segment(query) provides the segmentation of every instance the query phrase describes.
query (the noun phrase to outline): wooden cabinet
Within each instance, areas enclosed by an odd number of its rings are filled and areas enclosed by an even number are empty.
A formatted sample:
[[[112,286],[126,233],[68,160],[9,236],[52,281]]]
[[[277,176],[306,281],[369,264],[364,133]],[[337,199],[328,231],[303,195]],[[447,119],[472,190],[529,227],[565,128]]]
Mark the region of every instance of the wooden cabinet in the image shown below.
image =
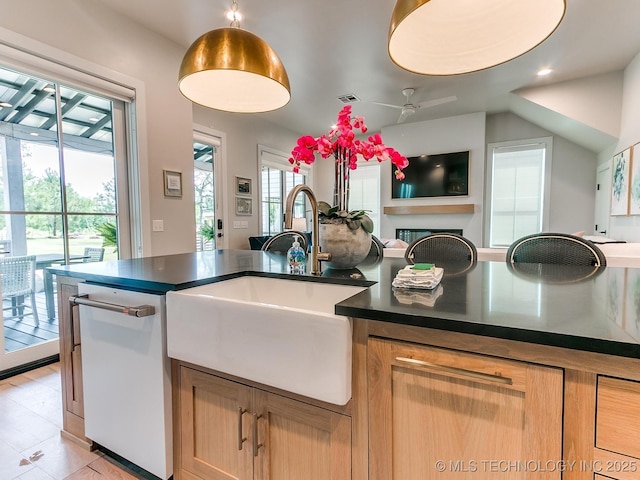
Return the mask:
[[[78,281],[69,277],[57,276],[57,290],[61,373],[63,420],[63,434],[89,448],[93,443],[85,437],[82,377],[82,354],[80,340],[80,323],[78,319],[78,307],[71,307],[68,300],[70,296],[78,295]]]
[[[351,478],[351,417],[187,367],[179,366],[179,390],[173,394],[179,405],[175,412],[175,425],[177,453],[175,479],[217,479],[232,480],[266,479],[345,480]]]
[[[624,480],[640,480],[640,446],[637,440],[640,438],[640,382],[627,380],[600,375],[597,380],[597,399],[595,421],[595,443],[593,469],[603,475],[602,479],[609,478]]]
[[[373,480],[421,480],[451,478],[560,479],[562,473],[554,467],[562,457],[563,370],[556,368],[404,342],[372,338],[368,342],[369,441],[369,478]],[[535,476],[525,470],[537,469]]]

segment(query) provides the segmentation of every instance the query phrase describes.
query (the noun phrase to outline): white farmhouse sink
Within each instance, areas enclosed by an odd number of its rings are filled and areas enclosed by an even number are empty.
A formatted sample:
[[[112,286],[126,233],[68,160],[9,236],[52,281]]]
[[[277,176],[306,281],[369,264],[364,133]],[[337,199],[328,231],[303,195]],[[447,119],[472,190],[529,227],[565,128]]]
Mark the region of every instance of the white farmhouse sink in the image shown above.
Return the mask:
[[[351,396],[351,324],[349,318],[334,315],[333,305],[367,288],[314,282],[246,276],[201,286],[167,293],[167,341],[169,357],[178,359],[317,399],[340,405],[346,404]]]

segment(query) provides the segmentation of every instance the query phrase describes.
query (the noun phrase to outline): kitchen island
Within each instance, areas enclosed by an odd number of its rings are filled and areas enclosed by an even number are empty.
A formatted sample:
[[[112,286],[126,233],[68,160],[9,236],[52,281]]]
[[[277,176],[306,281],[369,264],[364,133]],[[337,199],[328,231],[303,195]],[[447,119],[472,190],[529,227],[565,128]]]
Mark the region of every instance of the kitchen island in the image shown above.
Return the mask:
[[[254,396],[253,410],[275,426],[282,418],[276,412],[304,411],[295,418],[325,418],[323,425],[314,424],[326,437],[316,461],[333,469],[333,475],[316,477],[341,479],[446,478],[454,468],[476,478],[525,478],[525,471],[493,472],[496,462],[524,459],[549,462],[544,473],[539,467],[534,478],[560,478],[560,462],[577,462],[565,469],[563,479],[602,478],[637,479],[637,442],[630,440],[640,434],[637,411],[640,407],[640,327],[635,300],[640,269],[613,268],[595,271],[574,268],[513,270],[501,262],[481,262],[463,275],[444,277],[439,287],[431,291],[394,291],[390,284],[396,272],[405,265],[403,259],[389,258],[351,271],[325,271],[322,277],[296,276],[301,280],[362,285],[370,288],[335,305],[335,312],[353,319],[353,399],[345,406],[326,404],[179,361],[173,363],[174,405],[175,478],[217,478],[221,469],[232,479],[233,467],[214,466],[219,448],[204,451],[203,434],[214,426],[198,424],[184,409],[191,399],[184,392],[206,392],[208,396],[229,388],[248,387],[239,394]],[[218,251],[54,268],[59,282],[90,282],[117,288],[160,294],[245,275],[290,278],[281,257],[258,251]],[[266,464],[233,457],[244,474],[236,478],[267,478],[287,457],[278,456],[278,442],[285,438],[263,426],[252,432],[246,424],[244,438],[266,438],[254,451],[268,459]],[[279,407],[258,412],[269,401]],[[188,439],[201,438],[202,444],[194,446]],[[491,418],[491,405],[502,405]],[[217,419],[221,412],[202,411]],[[435,444],[426,431],[436,432]],[[416,391],[424,401],[416,403]],[[467,427],[460,430],[461,417]]]

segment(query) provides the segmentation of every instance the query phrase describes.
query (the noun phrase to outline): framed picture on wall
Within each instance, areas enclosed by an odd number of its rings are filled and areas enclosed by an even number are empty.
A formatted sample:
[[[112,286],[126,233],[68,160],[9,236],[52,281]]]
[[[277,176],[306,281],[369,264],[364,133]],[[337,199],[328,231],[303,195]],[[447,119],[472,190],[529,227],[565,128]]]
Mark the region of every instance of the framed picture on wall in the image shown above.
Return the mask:
[[[182,177],[181,172],[167,170],[163,170],[164,192],[165,197],[182,197]]]
[[[630,191],[629,196],[629,215],[640,215],[640,143],[636,143],[632,148],[631,155],[631,168],[629,188]]]
[[[252,215],[252,199],[250,198],[236,197],[236,215]]]
[[[629,194],[631,154],[631,147],[613,156],[611,203],[611,216],[628,215],[629,211]]]
[[[236,177],[236,194],[244,196],[251,196],[252,192],[252,183],[251,179],[247,178],[240,177]]]

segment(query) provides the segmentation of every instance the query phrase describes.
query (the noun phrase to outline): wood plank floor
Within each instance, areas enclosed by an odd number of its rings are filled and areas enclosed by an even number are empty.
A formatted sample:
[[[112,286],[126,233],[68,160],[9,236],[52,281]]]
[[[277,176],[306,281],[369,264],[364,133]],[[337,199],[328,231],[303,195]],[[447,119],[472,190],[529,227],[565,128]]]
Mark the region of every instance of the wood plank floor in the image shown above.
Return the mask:
[[[39,318],[39,326],[35,327],[35,322],[33,317],[30,313],[29,309],[26,309],[28,315],[21,320],[18,318],[4,318],[5,353],[17,350],[52,339],[58,339],[59,331],[57,316],[57,296],[54,295],[56,318],[52,320],[48,320],[47,316],[44,292],[36,293],[36,306]],[[3,303],[3,308],[10,305],[8,300]],[[6,311],[5,315],[9,315],[11,311]]]
[[[59,362],[0,381],[0,480],[135,480],[149,478],[139,474],[100,452],[90,452],[61,436],[62,418],[60,371]]]

